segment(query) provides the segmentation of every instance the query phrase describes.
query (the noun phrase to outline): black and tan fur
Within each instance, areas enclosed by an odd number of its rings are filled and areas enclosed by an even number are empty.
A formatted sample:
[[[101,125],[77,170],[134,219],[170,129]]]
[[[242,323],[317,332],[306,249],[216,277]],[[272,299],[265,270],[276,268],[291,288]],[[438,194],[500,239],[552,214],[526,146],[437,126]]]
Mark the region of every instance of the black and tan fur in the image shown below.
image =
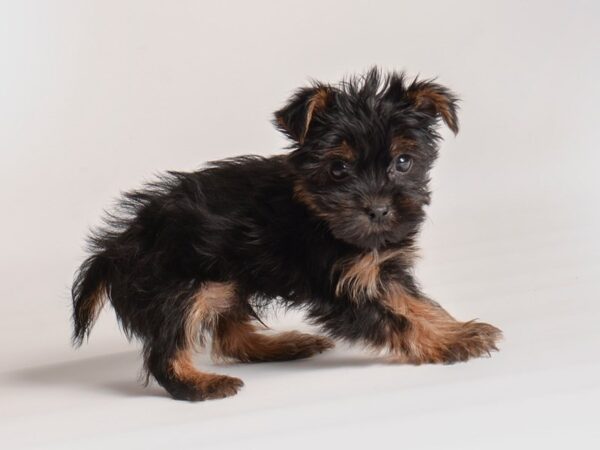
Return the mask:
[[[278,361],[307,357],[331,348],[336,338],[390,352],[396,360],[411,363],[450,363],[484,355],[495,349],[501,332],[490,324],[458,321],[420,291],[412,275],[415,241],[429,201],[429,171],[437,156],[439,138],[436,129],[440,120],[457,133],[457,98],[446,88],[432,81],[407,81],[403,75],[395,73],[385,76],[375,69],[336,85],[317,84],[297,91],[284,108],[275,113],[275,124],[293,143],[289,153],[272,157],[247,156],[210,163],[206,168],[192,173],[170,172],[158,181],[124,195],[120,212],[110,216],[107,226],[91,236],[91,255],[81,266],[73,287],[75,343],[84,341],[104,301],[109,300],[128,335],[143,341],[145,368],[175,399],[200,400],[234,395],[243,384],[238,378],[200,372],[192,363],[192,354],[211,335],[213,356],[245,362]],[[327,337],[291,332],[267,335],[260,325],[259,315],[275,298],[289,308],[302,308]]]

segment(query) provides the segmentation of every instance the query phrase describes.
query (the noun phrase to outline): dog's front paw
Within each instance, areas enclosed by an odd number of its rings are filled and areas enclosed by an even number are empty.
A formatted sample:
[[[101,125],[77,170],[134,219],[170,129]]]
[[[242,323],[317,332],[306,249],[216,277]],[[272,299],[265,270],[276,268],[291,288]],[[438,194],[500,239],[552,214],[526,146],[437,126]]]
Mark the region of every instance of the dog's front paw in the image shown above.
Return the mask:
[[[458,328],[446,338],[447,342],[441,349],[439,362],[449,364],[457,362],[465,361],[471,358],[486,356],[490,356],[492,351],[498,351],[497,342],[502,338],[502,334],[501,330],[489,324],[473,321],[460,324]]]
[[[429,363],[436,364],[450,364],[465,361],[472,358],[490,355],[492,351],[498,351],[497,343],[502,337],[502,331],[491,325],[474,321],[464,323],[458,322],[446,323],[440,327],[423,326],[419,327],[413,326],[413,332],[407,336],[403,346],[404,351],[394,356],[393,361],[402,363],[419,364]]]

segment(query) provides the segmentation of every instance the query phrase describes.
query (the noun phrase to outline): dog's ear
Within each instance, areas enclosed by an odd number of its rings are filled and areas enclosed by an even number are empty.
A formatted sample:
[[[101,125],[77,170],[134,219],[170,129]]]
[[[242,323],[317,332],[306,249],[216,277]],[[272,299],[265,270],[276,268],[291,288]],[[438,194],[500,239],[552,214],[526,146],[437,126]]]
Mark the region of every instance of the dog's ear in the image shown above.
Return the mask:
[[[393,73],[390,77],[385,97],[393,102],[398,102],[405,106],[407,101],[409,107],[421,113],[434,118],[441,118],[452,131],[456,134],[459,128],[457,113],[458,107],[458,98],[447,88],[430,80],[420,80],[416,79],[410,84],[406,84],[404,74]]]
[[[327,107],[331,99],[332,91],[330,87],[322,84],[317,84],[312,87],[299,89],[289,100],[285,107],[279,110],[274,113],[275,118],[274,122],[277,128],[290,138],[302,144],[307,136],[311,122],[317,114],[324,111]]]
[[[455,94],[445,87],[432,81],[421,81],[415,80],[408,88],[406,93],[410,101],[416,110],[422,113],[435,117],[441,117],[448,127],[456,134],[459,132],[459,123],[457,115],[458,105],[458,99]]]

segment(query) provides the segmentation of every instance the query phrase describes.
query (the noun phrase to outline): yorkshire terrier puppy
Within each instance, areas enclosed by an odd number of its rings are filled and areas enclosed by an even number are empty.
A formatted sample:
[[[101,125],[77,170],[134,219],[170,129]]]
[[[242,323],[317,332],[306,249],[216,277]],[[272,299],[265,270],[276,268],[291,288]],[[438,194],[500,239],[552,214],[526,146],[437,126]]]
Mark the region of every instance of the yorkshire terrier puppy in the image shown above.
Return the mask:
[[[73,288],[74,343],[82,344],[106,299],[112,304],[127,335],[142,340],[145,370],[176,399],[195,401],[232,396],[243,386],[241,379],[199,371],[192,362],[193,349],[212,335],[212,356],[246,362],[281,361],[308,357],[333,347],[335,338],[390,352],[395,360],[412,364],[451,363],[490,354],[502,333],[487,323],[457,321],[438,304],[421,293],[412,274],[416,238],[430,200],[429,172],[438,154],[438,122],[443,121],[455,134],[458,130],[457,99],[451,91],[435,82],[420,80],[408,82],[402,73],[383,75],[375,68],[362,75],[335,85],[317,83],[297,91],[283,108],[275,113],[274,123],[293,143],[287,154],[272,157],[246,156],[214,162],[194,173],[170,172],[156,182],[124,195],[120,212],[109,216],[106,226],[91,235],[91,254],[78,271]],[[328,337],[293,332],[262,334],[259,315],[272,300],[305,310],[310,321],[320,327]]]

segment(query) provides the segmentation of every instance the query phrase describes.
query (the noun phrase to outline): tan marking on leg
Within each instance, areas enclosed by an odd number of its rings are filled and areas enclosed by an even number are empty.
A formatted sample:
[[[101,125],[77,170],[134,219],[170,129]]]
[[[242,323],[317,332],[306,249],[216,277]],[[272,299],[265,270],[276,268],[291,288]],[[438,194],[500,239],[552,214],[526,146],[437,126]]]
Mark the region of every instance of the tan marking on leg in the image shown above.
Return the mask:
[[[171,362],[171,367],[172,377],[178,382],[192,387],[195,393],[193,398],[189,400],[202,400],[229,397],[236,394],[239,389],[243,386],[242,380],[232,377],[210,373],[205,373],[196,369],[192,361],[191,355],[189,351],[180,351]]]
[[[383,298],[385,303],[395,312],[407,318],[409,324],[408,329],[400,333],[396,333],[391,336],[389,347],[393,353],[402,355],[401,359],[411,363],[449,363],[459,361],[464,361],[472,357],[487,355],[493,350],[497,350],[496,343],[501,337],[501,331],[489,324],[472,321],[468,322],[459,322],[438,305],[427,299],[417,298],[408,293],[397,282],[389,285]]]
[[[185,324],[185,335],[188,348],[193,348],[198,345],[199,337],[198,330],[201,325],[209,328],[213,326],[219,315],[227,311],[235,303],[235,286],[231,283],[210,282],[203,285],[195,295],[193,304],[187,316]]]
[[[218,359],[227,358],[233,358],[243,362],[254,362],[281,361],[305,358],[321,352],[334,346],[333,342],[327,338],[292,331],[271,335],[262,334],[256,331],[256,327],[249,321],[242,318],[233,318],[221,317],[218,323],[213,341],[213,357]]]

